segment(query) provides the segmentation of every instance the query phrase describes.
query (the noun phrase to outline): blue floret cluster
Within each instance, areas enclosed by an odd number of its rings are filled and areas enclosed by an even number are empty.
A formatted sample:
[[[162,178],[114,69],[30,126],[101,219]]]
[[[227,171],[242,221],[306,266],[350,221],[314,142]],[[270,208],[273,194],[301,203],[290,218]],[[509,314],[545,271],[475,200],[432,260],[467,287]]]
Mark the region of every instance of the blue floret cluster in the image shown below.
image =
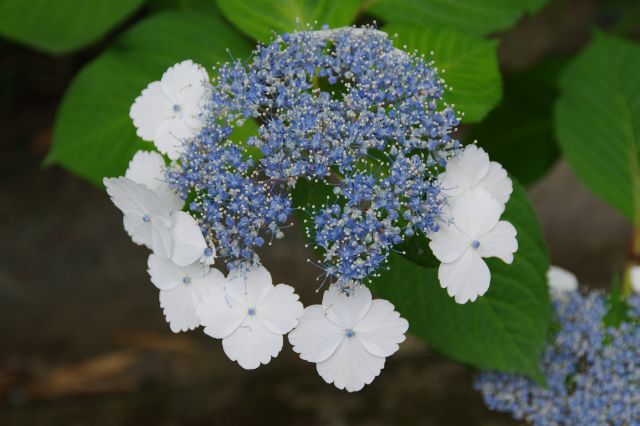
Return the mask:
[[[554,301],[555,320],[560,329],[551,338],[543,355],[542,370],[546,383],[545,388],[520,375],[492,372],[485,372],[478,377],[475,386],[482,394],[489,409],[511,413],[517,420],[524,420],[534,425],[616,425],[625,426],[640,425],[640,296],[630,297],[626,321],[617,327],[606,327],[604,320],[607,308],[603,294],[593,292],[585,296],[576,291],[566,300]]]
[[[248,63],[238,60],[218,65],[208,99],[202,132],[190,142],[179,164],[168,172],[168,180],[190,204],[190,208],[231,268],[259,262],[255,250],[274,238],[280,238],[294,208],[291,192],[300,181],[331,186],[331,195],[318,204],[294,205],[306,213],[306,231],[321,254],[320,264],[326,276],[345,290],[376,275],[393,247],[412,235],[436,232],[446,198],[439,189],[437,177],[449,158],[456,153],[460,143],[451,136],[459,122],[458,114],[442,101],[445,87],[432,62],[423,56],[398,50],[384,33],[371,28],[342,28],[332,30],[298,31],[276,37],[271,44],[257,47]],[[258,129],[249,136],[237,136],[252,121]]]

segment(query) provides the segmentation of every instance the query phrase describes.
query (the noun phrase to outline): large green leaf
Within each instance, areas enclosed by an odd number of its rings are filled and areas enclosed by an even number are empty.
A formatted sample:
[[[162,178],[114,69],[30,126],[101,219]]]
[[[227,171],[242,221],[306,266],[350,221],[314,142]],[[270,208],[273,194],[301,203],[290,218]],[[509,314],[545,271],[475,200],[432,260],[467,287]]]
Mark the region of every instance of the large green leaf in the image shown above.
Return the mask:
[[[416,50],[428,56],[433,51],[433,58],[438,69],[446,70],[441,76],[453,90],[447,92],[445,96],[446,101],[455,105],[457,110],[465,113],[462,121],[471,123],[479,121],[500,101],[502,92],[500,75],[497,57],[497,42],[484,40],[455,31],[438,27],[421,27],[409,25],[391,24],[382,28],[391,35],[397,34],[397,38],[393,43],[402,49],[405,44],[409,50]]]
[[[531,184],[541,177],[555,162],[559,154],[553,131],[553,107],[557,94],[556,83],[558,74],[565,62],[564,60],[552,59],[543,62],[529,70],[509,76],[505,81],[505,97],[498,107],[492,111],[483,121],[472,128],[467,140],[477,140],[479,145],[486,149],[492,160],[499,162],[514,176],[525,185]]]
[[[491,285],[489,291],[474,302],[461,305],[455,303],[439,285],[436,268],[423,267],[398,255],[391,256],[388,271],[374,283],[374,288],[379,295],[390,300],[410,323],[410,332],[425,341],[433,348],[452,358],[472,365],[479,368],[522,373],[540,380],[539,359],[543,349],[549,323],[550,305],[545,275],[548,268],[548,258],[536,217],[521,186],[515,184],[515,190],[507,206],[503,219],[511,222],[516,227],[519,246],[513,264],[507,265],[497,259],[488,259],[491,275]]]
[[[513,25],[523,14],[536,12],[549,0],[409,0],[373,0],[368,10],[386,22],[390,23],[413,24],[424,27],[439,25],[476,35],[482,35],[506,29]]]
[[[104,53],[80,71],[73,81],[64,98],[56,119],[53,147],[46,161],[59,164],[98,185],[104,176],[121,175],[135,151],[141,147],[153,147],[150,143],[143,142],[137,137],[129,115],[129,109],[135,98],[147,84],[160,78],[164,70],[173,64],[185,59],[191,59],[208,67],[216,62],[229,59],[228,47],[235,56],[242,57],[249,54],[251,47],[241,36],[215,15],[186,12],[167,12],[149,17],[125,33]]]
[[[640,44],[597,32],[592,41],[567,67],[559,82],[561,93],[555,108],[555,132],[565,157],[579,178],[599,197],[622,212],[628,219],[640,221],[640,195],[638,154],[640,143]]]
[[[217,0],[218,5],[224,15],[240,29],[247,34],[257,40],[267,43],[272,37],[272,30],[277,33],[290,32],[295,28],[310,24],[322,25],[327,24],[331,27],[338,27],[351,24],[359,11],[361,0],[257,0],[249,1],[227,0]]]
[[[143,0],[0,0],[0,35],[44,51],[57,54],[71,51],[82,47],[94,42],[131,14],[145,1]]]

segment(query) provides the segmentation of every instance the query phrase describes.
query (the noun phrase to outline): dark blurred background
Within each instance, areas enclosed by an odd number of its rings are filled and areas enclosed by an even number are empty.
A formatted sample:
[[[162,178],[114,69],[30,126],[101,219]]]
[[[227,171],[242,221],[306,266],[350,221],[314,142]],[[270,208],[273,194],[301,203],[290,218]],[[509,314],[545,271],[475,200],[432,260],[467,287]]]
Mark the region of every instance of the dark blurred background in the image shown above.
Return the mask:
[[[197,331],[175,335],[170,332],[159,307],[157,290],[149,282],[146,271],[147,250],[132,244],[122,228],[121,214],[100,190],[58,168],[44,169],[39,165],[51,142],[52,125],[62,94],[76,71],[99,52],[107,41],[79,54],[53,58],[5,41],[0,44],[0,425],[198,425],[202,424],[365,425],[415,424],[438,425],[515,425],[508,416],[489,412],[472,388],[473,371],[430,352],[423,344],[410,338],[388,362],[380,377],[358,394],[349,394],[324,383],[311,364],[299,360],[286,343],[279,357],[256,371],[246,372],[224,356],[220,344]],[[607,287],[613,274],[620,271],[626,258],[630,228],[620,215],[588,193],[562,160],[529,190],[554,263],[574,271],[585,286]],[[523,19],[515,28],[501,36],[500,61],[506,82],[510,73],[529,66],[545,55],[575,53],[588,39],[594,24],[607,26],[609,2],[554,0],[536,17]],[[296,228],[263,257],[276,281],[294,284],[305,304],[318,302],[313,292],[318,271],[307,265],[303,237]]]

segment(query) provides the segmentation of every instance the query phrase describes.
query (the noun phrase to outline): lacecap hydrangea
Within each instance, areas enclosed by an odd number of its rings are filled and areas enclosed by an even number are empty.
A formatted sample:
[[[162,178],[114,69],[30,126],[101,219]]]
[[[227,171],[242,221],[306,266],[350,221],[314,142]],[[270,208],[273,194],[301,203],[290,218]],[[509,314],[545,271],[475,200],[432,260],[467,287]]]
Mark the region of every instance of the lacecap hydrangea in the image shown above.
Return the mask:
[[[204,324],[206,333],[223,341],[224,351],[244,368],[255,368],[280,352],[283,336],[294,329],[292,344],[302,357],[316,363],[323,379],[349,391],[361,389],[381,371],[385,358],[396,351],[408,326],[388,301],[374,300],[365,285],[385,267],[390,252],[409,237],[423,238],[440,261],[440,283],[459,304],[474,300],[488,290],[491,275],[483,257],[498,257],[510,264],[517,247],[515,227],[500,219],[513,188],[505,170],[474,145],[463,148],[453,136],[461,116],[442,100],[447,88],[433,62],[425,56],[397,49],[386,34],[373,28],[348,28],[298,31],[278,36],[268,45],[259,45],[248,60],[235,60],[214,66],[211,79],[202,67],[188,60],[172,66],[159,81],[148,84],[129,111],[140,138],[153,142],[159,153],[137,152],[124,177],[105,179],[107,190],[125,216],[125,228],[135,242],[150,247],[149,271],[153,282],[160,290],[161,303],[173,331],[185,331]],[[256,251],[284,237],[283,229],[292,225],[292,214],[297,208],[302,213],[305,230],[318,254],[325,293],[322,304],[303,309],[291,287],[281,284],[274,286]],[[326,194],[314,201],[292,195],[303,187]],[[350,364],[364,356],[372,360],[367,370]],[[230,272],[227,277],[212,267],[216,258]],[[321,349],[312,344],[322,336],[334,343]],[[381,318],[394,325],[385,332]]]
[[[577,289],[575,278],[565,271],[555,269],[549,277],[553,296],[554,323],[557,329],[551,336],[543,354],[541,369],[546,383],[541,385],[521,375],[495,372],[483,372],[476,381],[474,386],[482,393],[485,403],[490,409],[510,413],[515,419],[524,420],[534,425],[610,425],[631,426],[640,424],[640,296],[636,295],[630,297],[627,302],[626,319],[617,327],[604,325],[608,307],[604,295],[598,292],[584,293]]]

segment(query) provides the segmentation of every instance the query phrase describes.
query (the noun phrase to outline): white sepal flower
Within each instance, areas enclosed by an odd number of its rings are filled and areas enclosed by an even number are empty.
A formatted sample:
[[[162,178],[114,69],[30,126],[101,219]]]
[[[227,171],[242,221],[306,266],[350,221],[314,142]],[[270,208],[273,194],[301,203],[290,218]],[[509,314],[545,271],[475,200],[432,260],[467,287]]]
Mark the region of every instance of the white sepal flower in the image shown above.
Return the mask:
[[[198,261],[204,256],[207,246],[201,230],[195,219],[187,213],[179,211],[173,214],[172,219],[172,241],[173,245],[172,250],[171,260],[178,265],[182,266],[186,266]]]
[[[400,343],[405,340],[405,335],[409,323],[398,314],[390,302],[380,299],[373,300],[369,288],[360,284],[349,297],[333,286],[325,291],[321,305],[308,306],[299,320],[299,324],[289,335],[289,339],[294,349],[302,359],[316,363],[317,372],[328,383],[332,383],[338,388],[353,392],[362,389],[365,384],[369,384],[377,377],[384,366],[386,358],[397,351]]]
[[[173,247],[171,231],[172,220],[171,216],[173,212],[174,205],[166,199],[158,197],[158,195],[143,184],[137,183],[126,177],[106,178],[102,181],[113,202],[124,214],[123,222],[125,230],[136,244],[144,245],[159,255],[167,258],[171,256]]]
[[[181,210],[184,205],[184,201],[179,196],[176,192],[170,189],[165,179],[165,173],[166,166],[163,158],[159,153],[150,151],[138,150],[130,162],[127,170],[124,176],[135,182],[144,185],[155,193],[160,198],[167,201],[167,203],[173,206],[172,210],[175,211]]]
[[[217,288],[222,289],[226,281],[224,275],[215,268],[204,268],[198,263],[183,267],[177,265],[170,260],[151,254],[148,260],[148,270],[152,283],[160,290],[159,299],[166,319],[170,326],[171,330],[175,333],[194,329],[201,324],[196,313],[196,308],[203,300],[207,294]]]
[[[465,147],[463,151],[453,158],[447,161],[446,169],[440,178],[440,185],[444,193],[449,196],[452,201],[458,196],[474,188],[480,188],[485,190],[499,202],[505,204],[509,199],[512,192],[512,183],[503,167],[498,163],[490,160],[488,154],[481,148],[473,144]]]
[[[631,287],[635,294],[640,294],[640,267],[639,265],[635,265],[633,266],[632,266],[629,273],[630,275]]]
[[[438,231],[430,235],[430,247],[434,255],[441,263],[438,273],[440,283],[459,304],[474,300],[488,291],[490,281],[490,270],[482,258],[497,257],[509,264],[513,262],[513,255],[517,250],[516,230],[511,223],[499,220],[505,206],[499,202],[485,190],[474,188],[457,197],[451,205],[453,223],[443,224]]]
[[[576,276],[572,273],[565,269],[552,265],[547,272],[547,278],[551,297],[557,300],[563,300],[567,294],[577,290],[578,288],[578,281]]]
[[[291,286],[283,284],[273,285],[271,276],[265,268],[261,266],[245,272],[231,272],[224,288],[210,293],[198,307],[197,312],[206,334],[212,337],[221,339],[225,354],[233,361],[237,361],[240,366],[246,369],[254,369],[276,357],[282,348],[284,335],[297,325],[297,321],[303,310],[303,305],[298,301],[299,297]]]
[[[138,136],[147,141],[153,141],[156,147],[172,159],[177,159],[183,151],[183,143],[185,139],[193,136],[199,131],[203,124],[201,116],[203,98],[207,90],[208,75],[203,67],[189,60],[185,60],[170,67],[163,75],[160,81],[156,81],[149,84],[136,99],[130,110],[130,115],[137,130]]]

